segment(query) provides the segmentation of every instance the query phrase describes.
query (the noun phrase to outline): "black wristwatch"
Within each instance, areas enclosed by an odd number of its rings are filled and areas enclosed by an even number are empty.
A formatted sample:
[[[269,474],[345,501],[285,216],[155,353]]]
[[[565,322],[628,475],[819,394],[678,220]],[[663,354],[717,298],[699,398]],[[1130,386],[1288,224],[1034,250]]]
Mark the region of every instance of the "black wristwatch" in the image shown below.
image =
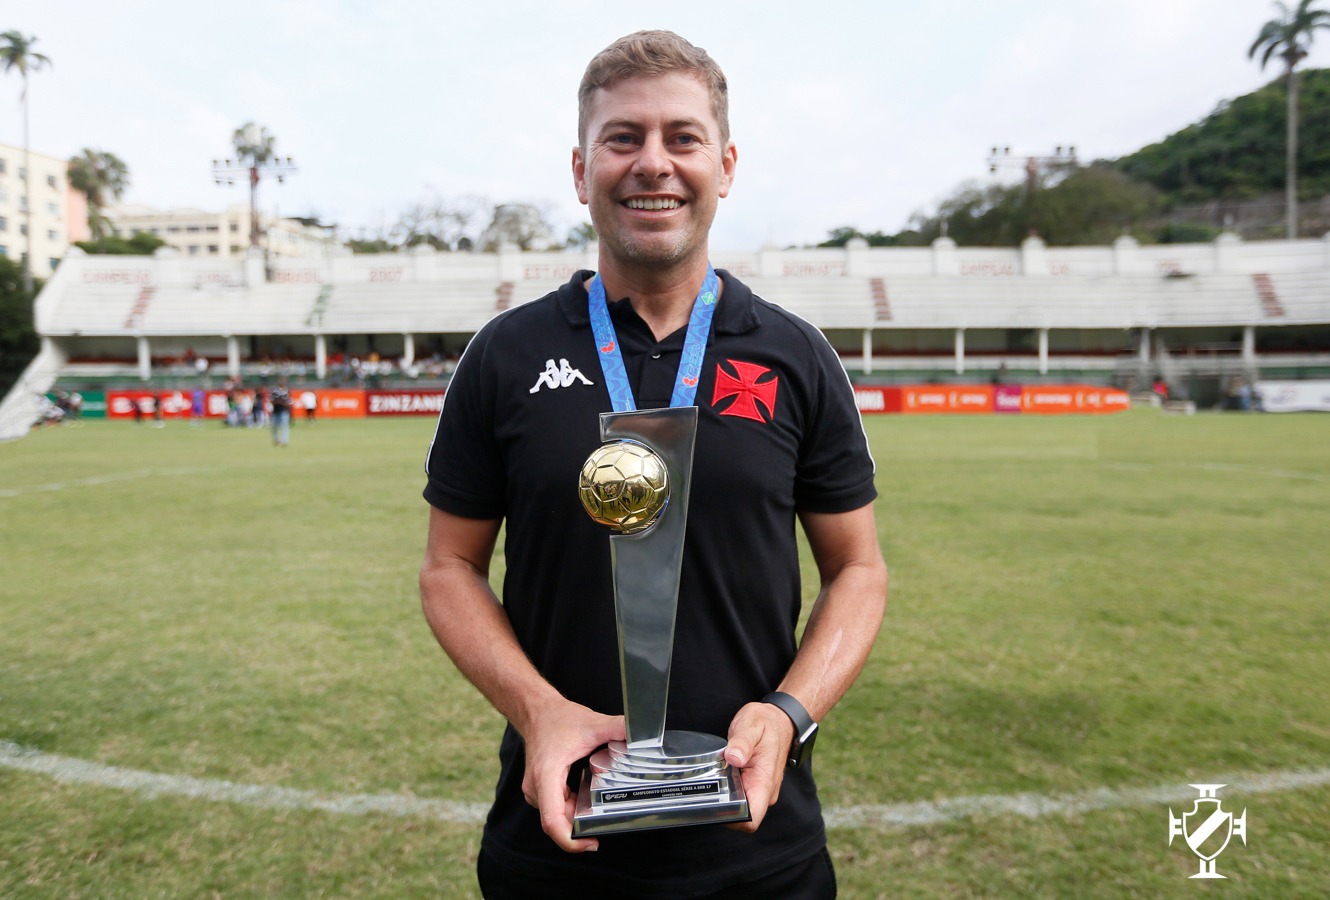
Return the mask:
[[[790,694],[778,691],[767,695],[761,701],[777,706],[790,718],[794,726],[794,737],[788,754],[787,767],[794,768],[811,763],[811,756],[819,725],[812,719],[802,704]]]

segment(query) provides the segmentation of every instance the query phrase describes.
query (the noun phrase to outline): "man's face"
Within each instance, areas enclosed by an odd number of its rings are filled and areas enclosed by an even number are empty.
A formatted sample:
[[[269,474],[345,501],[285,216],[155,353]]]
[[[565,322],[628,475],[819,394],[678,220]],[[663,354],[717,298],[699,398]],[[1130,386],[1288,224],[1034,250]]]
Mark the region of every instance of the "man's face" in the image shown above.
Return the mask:
[[[630,78],[593,95],[582,146],[573,150],[573,173],[579,199],[588,206],[599,237],[602,262],[662,269],[706,255],[707,237],[720,198],[728,195],[737,157],[733,143],[721,143],[720,127],[711,108],[708,92],[702,81],[691,73],[677,72],[659,76]]]

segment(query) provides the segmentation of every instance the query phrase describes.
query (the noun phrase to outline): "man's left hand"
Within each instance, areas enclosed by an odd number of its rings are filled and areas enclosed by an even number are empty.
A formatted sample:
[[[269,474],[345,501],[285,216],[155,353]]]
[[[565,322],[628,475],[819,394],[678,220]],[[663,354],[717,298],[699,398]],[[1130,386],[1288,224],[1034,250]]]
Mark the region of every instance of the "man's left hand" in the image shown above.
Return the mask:
[[[781,709],[768,703],[752,702],[742,707],[731,722],[725,754],[726,762],[740,770],[752,820],[729,827],[752,833],[758,829],[769,807],[777,802],[794,733],[793,723]]]

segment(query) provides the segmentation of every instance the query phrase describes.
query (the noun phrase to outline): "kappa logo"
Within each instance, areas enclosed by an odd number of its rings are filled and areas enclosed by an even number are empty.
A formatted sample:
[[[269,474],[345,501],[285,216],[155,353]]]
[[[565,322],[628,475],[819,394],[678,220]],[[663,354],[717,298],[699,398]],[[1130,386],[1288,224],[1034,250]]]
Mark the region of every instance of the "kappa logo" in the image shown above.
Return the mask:
[[[1192,784],[1200,793],[1191,811],[1176,817],[1169,808],[1169,845],[1178,836],[1183,837],[1189,848],[1200,860],[1200,871],[1191,879],[1225,879],[1216,870],[1216,858],[1228,845],[1232,837],[1239,837],[1246,844],[1246,809],[1237,817],[1222,808],[1222,803],[1215,794],[1224,784]]]
[[[744,418],[765,424],[774,419],[779,377],[772,374],[771,370],[760,365],[727,359],[725,364],[717,364],[715,388],[712,401],[713,409],[724,400],[733,398],[733,402],[723,409],[717,410],[720,415]],[[733,369],[734,375],[724,369],[726,364]],[[765,417],[758,407],[759,402],[766,411]],[[767,374],[773,377],[762,380]]]
[[[576,380],[587,386],[594,384],[577,369],[572,367],[566,359],[560,359],[557,367],[553,359],[548,359],[545,370],[540,374],[534,386],[529,389],[529,393],[533,394],[538,392],[543,387],[554,389],[571,387]]]

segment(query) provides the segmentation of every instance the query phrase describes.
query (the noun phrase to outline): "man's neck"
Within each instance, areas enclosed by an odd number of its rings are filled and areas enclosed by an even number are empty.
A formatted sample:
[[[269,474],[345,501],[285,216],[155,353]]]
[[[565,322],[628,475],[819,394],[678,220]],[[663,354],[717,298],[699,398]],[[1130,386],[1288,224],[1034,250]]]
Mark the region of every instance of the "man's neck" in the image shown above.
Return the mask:
[[[645,321],[658,341],[687,325],[692,309],[706,276],[708,261],[704,256],[700,262],[661,270],[626,269],[612,264],[603,257],[600,261],[600,275],[605,286],[607,299],[614,300],[626,297],[630,298],[635,312]]]

